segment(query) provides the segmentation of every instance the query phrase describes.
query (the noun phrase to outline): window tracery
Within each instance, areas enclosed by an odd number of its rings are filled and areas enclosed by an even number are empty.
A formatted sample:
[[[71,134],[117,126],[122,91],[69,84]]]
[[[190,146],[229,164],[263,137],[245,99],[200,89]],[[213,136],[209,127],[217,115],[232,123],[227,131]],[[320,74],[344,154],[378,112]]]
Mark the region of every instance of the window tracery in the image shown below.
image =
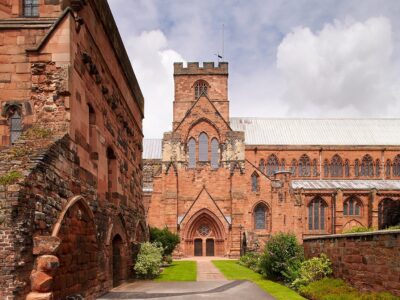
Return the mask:
[[[279,171],[279,161],[276,155],[272,154],[268,157],[267,161],[266,172],[266,173],[268,176],[272,176],[277,171]]]
[[[345,164],[345,176],[348,177],[350,176],[350,165],[349,160],[346,159]]]
[[[323,199],[319,197],[315,197],[310,203],[308,207],[308,224],[309,230],[324,230],[325,228],[325,213],[327,205]]]
[[[359,175],[359,161],[360,160],[356,159],[354,165],[354,174],[357,178]]]
[[[296,173],[297,169],[296,171],[297,166],[297,162],[296,159],[293,159],[291,163],[291,171],[293,176],[296,176]]]
[[[265,171],[265,163],[264,159],[261,159],[259,165],[259,167],[260,171],[264,173]]]
[[[392,168],[392,175],[395,176],[400,176],[400,155],[396,155],[396,156],[393,161]]]
[[[305,154],[304,154],[300,157],[299,162],[299,176],[305,176],[303,177],[309,176],[311,175],[310,166],[310,158]]]
[[[361,167],[361,176],[366,176],[371,177],[374,175],[373,164],[373,160],[371,156],[367,154],[363,157]]]
[[[313,162],[313,175],[314,177],[318,176],[318,164],[316,159],[314,159]]]
[[[354,197],[351,197],[345,201],[343,205],[343,214],[347,216],[360,216],[361,214],[361,202],[358,198]]]
[[[207,95],[208,95],[208,85],[206,81],[202,80],[198,80],[195,84],[194,88],[195,94],[195,99],[198,99],[202,94]]]
[[[24,0],[23,3],[23,15],[26,17],[35,17],[39,16],[39,0]]]
[[[386,177],[390,177],[391,173],[391,161],[389,159],[386,161],[386,165],[385,169]]]
[[[331,162],[330,170],[332,178],[333,177],[342,177],[343,175],[343,167],[342,158],[338,155],[336,154],[332,157]]]
[[[325,159],[324,164],[324,177],[328,177],[329,175],[329,163],[327,159]]]
[[[381,164],[379,159],[377,159],[375,165],[375,174],[378,178],[381,174]]]
[[[266,229],[267,227],[267,206],[263,203],[258,203],[254,210],[254,225],[255,229]]]

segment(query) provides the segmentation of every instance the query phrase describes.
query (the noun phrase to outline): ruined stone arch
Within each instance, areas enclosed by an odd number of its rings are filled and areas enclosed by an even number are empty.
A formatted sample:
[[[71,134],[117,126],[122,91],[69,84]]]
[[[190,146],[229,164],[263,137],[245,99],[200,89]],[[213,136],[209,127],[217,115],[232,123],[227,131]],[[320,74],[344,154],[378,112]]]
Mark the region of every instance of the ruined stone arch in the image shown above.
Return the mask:
[[[92,275],[97,273],[99,268],[98,259],[99,252],[96,234],[96,228],[93,213],[88,204],[81,195],[71,198],[61,212],[57,221],[53,227],[52,236],[57,237],[62,241],[56,254],[60,262],[60,266],[57,270],[54,276],[53,291],[55,299],[63,299],[67,296],[73,294],[80,294],[84,297],[93,294],[96,283],[96,278]]]

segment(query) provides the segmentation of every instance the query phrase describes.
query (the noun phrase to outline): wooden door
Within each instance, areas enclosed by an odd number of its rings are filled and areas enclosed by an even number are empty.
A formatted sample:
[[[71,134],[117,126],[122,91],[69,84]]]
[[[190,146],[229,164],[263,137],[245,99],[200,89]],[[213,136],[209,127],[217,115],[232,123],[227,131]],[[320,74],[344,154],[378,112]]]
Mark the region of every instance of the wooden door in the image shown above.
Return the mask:
[[[194,242],[194,256],[203,256],[202,245],[202,239],[195,239]]]
[[[206,256],[214,256],[214,239],[207,239],[206,242]]]

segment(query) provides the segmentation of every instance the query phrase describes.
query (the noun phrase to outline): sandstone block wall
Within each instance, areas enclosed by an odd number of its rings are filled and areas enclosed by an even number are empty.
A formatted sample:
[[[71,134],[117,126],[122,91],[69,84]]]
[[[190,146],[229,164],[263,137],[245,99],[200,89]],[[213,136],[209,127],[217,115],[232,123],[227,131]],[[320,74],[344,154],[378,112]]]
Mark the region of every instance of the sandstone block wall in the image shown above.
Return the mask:
[[[306,257],[313,257],[324,253],[329,257],[332,262],[335,277],[342,278],[354,286],[363,291],[388,291],[400,297],[400,230],[394,231],[383,231],[368,233],[363,233],[340,235],[333,235],[324,237],[306,238],[304,241],[304,248]]]

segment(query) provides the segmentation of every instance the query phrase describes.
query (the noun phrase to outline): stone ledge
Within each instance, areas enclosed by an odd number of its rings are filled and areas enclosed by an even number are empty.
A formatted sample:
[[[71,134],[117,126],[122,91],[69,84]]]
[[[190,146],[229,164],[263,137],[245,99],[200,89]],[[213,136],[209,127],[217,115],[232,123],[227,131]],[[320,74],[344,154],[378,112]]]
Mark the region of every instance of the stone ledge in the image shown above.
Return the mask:
[[[322,235],[311,237],[305,237],[304,236],[303,241],[309,241],[321,239],[327,239],[346,238],[363,237],[367,236],[376,235],[383,235],[396,234],[400,234],[400,229],[397,230],[382,230],[370,232],[350,233],[344,234],[340,234]]]

